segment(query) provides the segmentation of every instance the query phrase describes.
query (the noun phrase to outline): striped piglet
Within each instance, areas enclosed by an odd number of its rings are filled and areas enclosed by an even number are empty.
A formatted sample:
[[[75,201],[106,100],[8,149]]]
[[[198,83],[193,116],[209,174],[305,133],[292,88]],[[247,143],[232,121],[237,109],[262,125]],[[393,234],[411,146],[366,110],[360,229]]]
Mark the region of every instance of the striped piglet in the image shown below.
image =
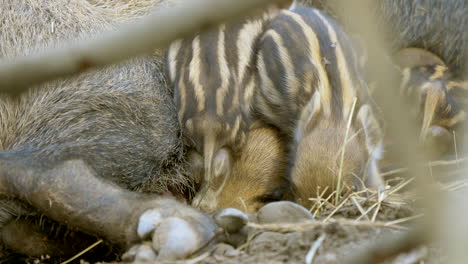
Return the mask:
[[[251,111],[256,82],[253,63],[255,51],[254,47],[268,20],[278,13],[280,9],[289,7],[293,1],[285,1],[284,5],[271,5],[267,10],[263,10],[236,23],[224,24],[209,31],[190,38],[176,41],[169,48],[167,54],[167,75],[174,88],[174,97],[187,146],[189,147],[188,157],[195,178],[199,183],[199,189],[193,200],[193,205],[204,210],[211,211],[218,207],[218,201],[224,187],[234,171],[233,167],[237,160],[241,160],[243,149],[253,122]]]
[[[335,191],[339,192],[348,187],[353,189],[362,186],[378,187],[383,185],[376,165],[382,154],[382,139],[381,130],[370,105],[366,83],[350,38],[343,31],[333,20],[317,10],[308,8],[299,8],[292,10],[283,11],[272,20],[259,41],[256,64],[258,72],[258,88],[255,98],[255,106],[266,121],[279,128],[290,146],[289,155],[290,164],[288,174],[290,184],[289,193],[304,206],[311,206],[310,198],[330,194]]]

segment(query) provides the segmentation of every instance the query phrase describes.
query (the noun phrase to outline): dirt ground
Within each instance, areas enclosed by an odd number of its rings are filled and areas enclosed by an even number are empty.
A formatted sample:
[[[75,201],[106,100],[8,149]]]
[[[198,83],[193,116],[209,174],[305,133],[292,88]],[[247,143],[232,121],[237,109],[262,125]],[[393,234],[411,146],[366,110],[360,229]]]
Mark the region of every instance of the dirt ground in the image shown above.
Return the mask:
[[[212,246],[190,259],[182,261],[167,261],[156,263],[192,264],[199,263],[203,264],[222,263],[230,264],[249,263],[313,263],[318,264],[345,263],[346,259],[363,249],[369,248],[380,238],[391,233],[396,235],[405,233],[412,226],[416,225],[423,215],[416,209],[418,201],[416,197],[408,192],[401,192],[413,181],[400,179],[397,184],[383,192],[379,193],[368,191],[348,194],[337,204],[329,201],[329,197],[316,199],[316,203],[310,210],[316,219],[295,223],[272,223],[264,224],[249,222],[248,227],[248,238],[236,248],[230,245],[222,243]],[[407,252],[381,263],[409,264],[448,263],[440,247],[427,245]],[[463,187],[465,183],[439,185],[443,189],[451,191]],[[132,263],[155,263],[138,261]],[[89,263],[81,259],[82,264]],[[36,263],[48,263],[46,262],[36,261]],[[116,261],[111,263],[125,263]]]
[[[323,211],[315,210],[316,220],[293,224],[275,224],[257,225],[251,224],[248,241],[237,249],[224,245],[219,245],[210,253],[206,253],[195,259],[180,263],[309,263],[341,263],[358,249],[371,246],[374,241],[389,232],[397,234],[405,231],[405,226],[418,216],[407,203],[398,201],[385,200],[378,203],[377,196],[365,198],[352,194],[341,205],[323,204]],[[400,256],[388,263],[444,263],[439,254],[436,250],[424,247]]]
[[[271,264],[288,263],[317,263],[324,264],[341,263],[348,256],[357,250],[371,245],[373,241],[379,238],[387,232],[401,232],[391,228],[374,226],[365,224],[361,225],[350,225],[333,221],[327,224],[319,225],[307,231],[286,233],[280,232],[259,231],[254,233],[250,241],[246,244],[237,249],[227,244],[218,244],[210,251],[188,260],[180,261],[174,261],[156,262],[159,263],[189,264],[202,263],[210,264],[215,263],[237,264],[242,263],[267,263]],[[401,254],[390,261],[384,263],[406,264],[415,263],[423,264],[430,263],[447,263],[444,258],[440,253],[438,248],[430,247],[422,247],[407,253]],[[315,244],[317,247],[313,253]],[[111,262],[114,263],[125,263],[123,262]],[[84,264],[89,262],[81,261]]]

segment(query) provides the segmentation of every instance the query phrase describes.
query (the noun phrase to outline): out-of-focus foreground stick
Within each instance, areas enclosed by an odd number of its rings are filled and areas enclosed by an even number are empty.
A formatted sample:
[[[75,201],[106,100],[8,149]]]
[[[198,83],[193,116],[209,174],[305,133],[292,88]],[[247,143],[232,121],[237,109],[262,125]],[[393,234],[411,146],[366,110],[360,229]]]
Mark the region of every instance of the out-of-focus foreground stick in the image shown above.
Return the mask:
[[[101,37],[80,41],[75,44],[67,43],[60,49],[51,49],[40,54],[11,60],[0,63],[0,93],[7,93],[13,95],[17,95],[25,91],[31,86],[36,85],[62,77],[71,76],[92,69],[107,66],[134,57],[149,54],[157,48],[163,48],[176,39],[186,37],[197,32],[211,27],[219,23],[240,18],[244,15],[248,15],[251,11],[269,4],[282,2],[285,0],[193,0],[180,2],[173,7],[155,11],[147,17],[124,26],[119,31],[106,33]]]
[[[367,45],[368,49],[369,59],[367,67],[370,71],[371,76],[379,85],[374,92],[377,104],[382,111],[383,118],[385,122],[386,131],[391,137],[400,139],[395,144],[399,151],[398,155],[409,167],[410,175],[416,178],[418,189],[416,190],[422,197],[422,206],[426,208],[426,216],[418,225],[425,231],[414,230],[397,237],[391,235],[385,236],[380,240],[375,242],[373,247],[357,251],[342,263],[376,263],[376,261],[383,261],[397,255],[402,252],[415,248],[433,238],[433,228],[438,225],[436,216],[440,210],[432,203],[438,199],[434,192],[430,190],[424,176],[427,174],[422,165],[427,153],[421,152],[418,146],[417,128],[410,120],[407,114],[410,108],[408,102],[402,100],[398,93],[399,81],[398,74],[389,61],[382,59],[382,50],[389,50],[388,43],[384,43],[383,31],[377,27],[378,23],[372,20],[372,0],[351,1],[353,2],[333,0],[334,10],[343,17],[345,22],[354,32],[358,32]]]

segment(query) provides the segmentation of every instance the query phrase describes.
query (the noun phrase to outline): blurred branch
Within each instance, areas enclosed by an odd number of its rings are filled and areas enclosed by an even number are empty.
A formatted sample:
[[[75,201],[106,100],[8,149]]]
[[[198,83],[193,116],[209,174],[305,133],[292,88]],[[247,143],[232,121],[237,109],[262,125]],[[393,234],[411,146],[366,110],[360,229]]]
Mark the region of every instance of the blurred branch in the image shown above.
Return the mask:
[[[38,85],[57,78],[71,76],[88,70],[106,66],[137,56],[149,54],[157,48],[164,48],[176,39],[186,37],[194,33],[211,27],[219,23],[239,18],[248,14],[253,10],[272,3],[285,2],[283,0],[193,0],[191,1],[181,1],[172,8],[167,8],[156,10],[146,17],[138,21],[123,26],[119,31],[106,33],[101,37],[82,41],[67,47],[50,49],[40,54],[18,58],[0,63],[0,93],[5,93],[13,95],[17,95],[25,91],[32,85]]]
[[[448,193],[442,205],[443,211],[440,216],[440,225],[437,231],[437,237],[440,241],[442,245],[447,245],[448,263],[461,264],[467,262],[468,256],[468,211],[466,207],[468,203],[468,188],[465,187],[453,192]],[[463,148],[464,153],[468,152],[468,143],[467,138],[468,124],[465,120],[463,129],[465,133],[464,137]],[[468,181],[468,174],[467,165],[463,165],[462,167],[464,171],[457,180],[460,181]],[[465,111],[468,111],[465,104]],[[466,61],[466,65],[468,65],[468,61]]]
[[[413,249],[433,239],[435,235],[434,229],[438,224],[435,217],[440,212],[435,202],[438,196],[429,187],[426,175],[428,174],[424,164],[428,160],[427,153],[421,152],[416,124],[409,119],[410,103],[399,95],[400,76],[390,60],[386,59],[390,53],[391,49],[383,33],[387,30],[378,26],[384,26],[376,20],[377,16],[374,8],[381,1],[369,0],[348,1],[342,0],[331,0],[333,11],[341,17],[348,29],[357,34],[365,41],[369,60],[367,64],[371,77],[379,85],[373,92],[378,106],[381,110],[386,127],[385,132],[392,138],[396,138],[395,146],[398,151],[398,157],[408,165],[409,176],[416,178],[417,191],[422,201],[421,206],[426,209],[425,216],[418,224],[418,229],[397,235],[389,234],[376,241],[371,248],[365,248],[361,250],[357,250],[355,255],[351,256],[343,263],[377,263]]]

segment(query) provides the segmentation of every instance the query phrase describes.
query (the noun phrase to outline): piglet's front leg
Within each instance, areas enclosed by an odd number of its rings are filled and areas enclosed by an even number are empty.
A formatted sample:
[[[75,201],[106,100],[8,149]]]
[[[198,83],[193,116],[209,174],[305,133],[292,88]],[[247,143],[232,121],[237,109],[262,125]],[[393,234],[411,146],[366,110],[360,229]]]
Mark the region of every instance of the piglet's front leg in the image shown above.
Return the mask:
[[[170,259],[184,258],[206,244],[215,234],[216,226],[211,218],[190,207],[184,205],[172,200],[153,197],[131,192],[96,177],[93,171],[82,160],[71,160],[60,163],[52,167],[37,166],[33,163],[11,159],[4,159],[0,158],[0,193],[17,198],[28,203],[39,211],[57,222],[70,226],[83,232],[101,237],[124,248],[128,248],[133,244],[152,236],[154,247],[161,258]]]

